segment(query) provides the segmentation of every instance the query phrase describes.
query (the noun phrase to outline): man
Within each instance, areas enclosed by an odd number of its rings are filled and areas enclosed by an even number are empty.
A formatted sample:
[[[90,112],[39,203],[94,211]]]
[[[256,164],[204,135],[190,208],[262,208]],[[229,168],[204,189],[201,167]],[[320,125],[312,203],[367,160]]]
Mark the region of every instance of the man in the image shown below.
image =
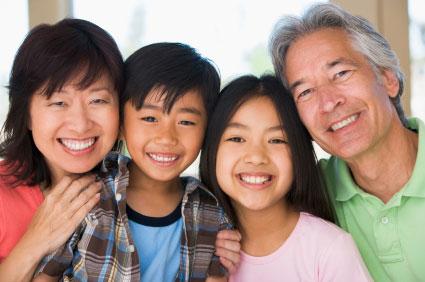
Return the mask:
[[[425,125],[421,120],[413,118],[406,120],[399,100],[403,90],[403,77],[397,57],[385,39],[364,19],[353,15],[332,4],[320,4],[311,7],[302,18],[285,17],[277,24],[271,38],[270,47],[276,72],[291,92],[302,120],[312,137],[322,148],[333,156],[328,160],[320,161],[340,226],[352,234],[375,281],[418,281],[425,278]]]

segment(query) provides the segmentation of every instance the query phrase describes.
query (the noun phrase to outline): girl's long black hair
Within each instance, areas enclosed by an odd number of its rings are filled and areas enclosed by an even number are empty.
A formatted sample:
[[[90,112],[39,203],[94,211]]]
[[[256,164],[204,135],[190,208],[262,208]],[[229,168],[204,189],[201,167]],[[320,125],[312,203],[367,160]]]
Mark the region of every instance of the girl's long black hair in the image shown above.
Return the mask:
[[[334,218],[333,211],[329,203],[328,196],[324,186],[310,136],[300,119],[292,96],[275,76],[265,75],[259,78],[251,75],[247,75],[236,79],[229,83],[221,92],[214,111],[209,121],[200,161],[200,173],[201,179],[217,197],[227,214],[237,221],[233,208],[227,195],[223,193],[217,181],[216,166],[218,148],[222,136],[230,120],[242,104],[255,97],[268,97],[274,105],[286,134],[291,153],[293,167],[294,179],[292,186],[286,196],[287,202],[299,211],[303,211],[333,222]],[[261,115],[261,113],[252,113],[256,115]]]

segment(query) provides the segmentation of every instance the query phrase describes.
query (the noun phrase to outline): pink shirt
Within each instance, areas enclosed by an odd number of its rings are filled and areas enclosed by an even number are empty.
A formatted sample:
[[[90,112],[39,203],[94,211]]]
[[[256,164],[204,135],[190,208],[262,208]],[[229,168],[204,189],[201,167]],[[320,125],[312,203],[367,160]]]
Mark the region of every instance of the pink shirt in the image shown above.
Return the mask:
[[[269,282],[278,281],[343,281],[347,282],[352,281],[372,281],[358,251],[356,246],[350,235],[335,225],[319,218],[306,213],[301,213],[299,220],[292,233],[282,246],[273,253],[269,255],[261,257],[254,257],[242,252],[240,264],[237,273],[231,276],[229,281],[242,281],[246,282],[253,281],[265,281]]]
[[[36,210],[42,202],[44,197],[39,187],[30,187],[22,185],[15,188],[11,188],[4,183],[0,177],[0,262],[7,256],[25,232]]]

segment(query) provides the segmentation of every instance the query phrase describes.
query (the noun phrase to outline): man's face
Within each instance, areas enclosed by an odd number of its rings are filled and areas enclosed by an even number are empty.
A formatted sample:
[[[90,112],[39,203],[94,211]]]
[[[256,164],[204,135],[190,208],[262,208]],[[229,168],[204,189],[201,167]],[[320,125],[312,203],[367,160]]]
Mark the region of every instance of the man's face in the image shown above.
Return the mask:
[[[399,88],[398,80],[392,72],[378,70],[376,74],[372,67],[361,53],[354,49],[348,36],[343,30],[326,28],[301,37],[292,44],[288,50],[285,63],[286,67],[284,72],[301,118],[314,140],[327,152],[347,160],[359,157],[377,148],[385,139],[398,116],[389,98],[396,96]]]

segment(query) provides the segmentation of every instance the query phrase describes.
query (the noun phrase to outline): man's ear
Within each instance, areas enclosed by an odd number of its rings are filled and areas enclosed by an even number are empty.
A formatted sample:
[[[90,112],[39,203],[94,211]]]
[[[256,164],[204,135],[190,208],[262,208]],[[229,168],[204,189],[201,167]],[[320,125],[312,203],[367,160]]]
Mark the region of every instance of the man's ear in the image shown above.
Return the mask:
[[[381,76],[383,85],[386,89],[388,94],[391,98],[395,98],[396,97],[398,93],[400,88],[400,84],[396,75],[393,71],[389,70],[382,70],[381,72]]]

